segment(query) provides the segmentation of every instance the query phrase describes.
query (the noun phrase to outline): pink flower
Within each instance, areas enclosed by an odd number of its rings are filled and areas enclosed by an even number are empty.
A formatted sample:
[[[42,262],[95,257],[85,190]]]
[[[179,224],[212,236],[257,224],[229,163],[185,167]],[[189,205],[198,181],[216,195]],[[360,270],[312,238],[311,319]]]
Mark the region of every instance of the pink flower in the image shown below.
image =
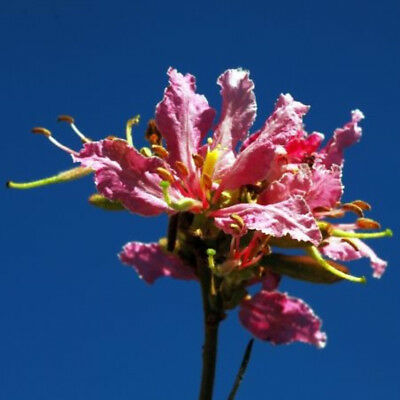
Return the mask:
[[[222,108],[218,122],[213,126],[216,113],[204,96],[197,93],[195,78],[189,74],[184,75],[172,68],[168,69],[169,84],[155,110],[155,121],[150,122],[146,135],[150,145],[139,150],[133,146],[132,129],[139,118],[128,120],[125,140],[113,136],[93,143],[78,130],[71,117],[61,115],[60,120],[68,122],[85,143],[79,153],[60,145],[45,128],[35,128],[34,132],[43,134],[57,146],[71,154],[74,160],[81,163],[81,167],[41,182],[55,183],[78,178],[93,171],[101,202],[106,199],[111,209],[123,208],[146,217],[167,213],[170,218],[166,250],[161,244],[133,242],[126,244],[120,254],[120,260],[131,267],[149,284],[161,277],[202,281],[209,276],[210,295],[219,296],[222,312],[240,305],[240,320],[245,327],[258,338],[278,344],[300,341],[324,347],[327,336],[320,330],[321,322],[308,305],[301,300],[276,291],[281,275],[321,283],[332,283],[344,279],[356,282],[365,282],[365,278],[350,275],[346,267],[324,259],[323,255],[333,260],[348,261],[364,257],[370,258],[374,277],[381,277],[387,265],[361,240],[389,236],[391,231],[367,233],[358,230],[379,229],[378,223],[363,216],[371,207],[361,200],[343,203],[342,173],[345,149],[358,141],[361,136],[360,122],[364,117],[360,110],[353,111],[350,122],[335,130],[331,139],[321,148],[324,135],[317,132],[307,133],[302,120],[311,107],[296,101],[289,93],[280,95],[271,114],[257,132],[249,135],[257,110],[253,83],[248,72],[241,69],[228,69],[217,80],[222,98]],[[350,211],[359,218],[352,224],[332,224],[327,219],[342,217]],[[262,290],[252,298],[246,290],[253,283],[262,283]],[[283,248],[295,249],[303,255],[290,256],[278,253]],[[30,187],[41,185],[34,181]],[[11,182],[10,187],[19,187]]]

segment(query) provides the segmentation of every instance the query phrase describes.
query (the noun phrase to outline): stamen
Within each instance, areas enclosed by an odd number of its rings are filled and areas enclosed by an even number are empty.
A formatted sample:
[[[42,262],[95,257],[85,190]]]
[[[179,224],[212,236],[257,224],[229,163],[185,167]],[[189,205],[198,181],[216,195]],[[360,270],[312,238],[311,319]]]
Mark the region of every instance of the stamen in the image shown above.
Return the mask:
[[[169,195],[168,190],[170,186],[170,182],[165,180],[164,180],[159,183],[159,184],[162,190],[163,195],[164,199],[168,206],[172,205],[171,204],[171,200]]]
[[[192,157],[195,164],[197,168],[201,169],[204,163],[204,159],[201,155],[197,154],[193,154]]]
[[[183,212],[188,211],[195,207],[200,208],[202,207],[202,203],[197,200],[191,198],[185,197],[177,201],[170,204],[171,207],[177,211]]]
[[[98,193],[94,193],[96,194],[91,195],[88,200],[90,204],[96,207],[109,211],[120,211],[125,210],[125,208],[120,201],[113,201],[108,199],[102,195]]]
[[[150,148],[146,147],[142,147],[140,150],[140,152],[143,156],[147,157],[151,157],[152,156],[152,152],[151,152]]]
[[[158,156],[163,159],[165,159],[169,156],[169,152],[162,146],[154,144],[151,147],[154,153]]]
[[[230,228],[233,230],[236,235],[241,235],[242,231],[242,230],[239,225],[238,225],[234,223],[232,223],[231,225],[230,223]]]
[[[216,254],[216,250],[212,248],[208,248],[206,252],[208,257],[208,265],[210,269],[215,270],[215,262],[214,257]]]
[[[207,174],[203,173],[202,178],[202,182],[204,189],[209,190],[211,189],[212,185],[212,181],[211,177]]]
[[[172,184],[176,181],[175,180],[173,176],[167,169],[160,167],[159,166],[156,170],[157,173],[161,178],[162,179],[169,182],[171,184]]]
[[[370,211],[372,207],[371,206],[371,205],[366,202],[362,200],[356,200],[351,203],[354,204],[363,210],[368,211]]]
[[[356,224],[359,229],[373,229],[373,230],[382,228],[381,227],[381,226],[378,222],[368,218],[359,218],[358,220],[357,218]]]
[[[176,161],[175,164],[176,169],[179,174],[181,178],[185,178],[189,175],[189,171],[187,167],[184,163],[180,161]]]
[[[235,221],[240,228],[243,229],[243,228],[245,224],[243,219],[237,214],[231,214],[230,217],[233,221]]]
[[[220,196],[220,202],[222,206],[224,206],[230,202],[232,197],[231,194],[227,191],[222,191],[221,195]]]
[[[358,252],[359,250],[359,249],[352,239],[348,238],[342,238],[341,241],[346,243],[350,245],[354,250]]]
[[[345,203],[347,204],[343,204],[342,207],[343,210],[353,212],[360,217],[362,217],[364,216],[363,211],[360,207],[353,203]]]
[[[20,183],[9,181],[5,184],[8,188],[19,189],[28,189],[60,183],[66,182],[78,179],[86,176],[93,172],[90,168],[78,167],[67,171],[62,172],[56,175],[38,180],[29,182]]]
[[[386,229],[385,231],[370,233],[366,233],[350,232],[337,229],[332,229],[332,231],[330,232],[332,236],[338,237],[351,238],[366,239],[370,239],[388,237],[392,237],[393,233],[390,229]]]
[[[91,142],[91,140],[84,135],[77,127],[75,124],[74,118],[68,115],[60,115],[57,117],[57,121],[60,122],[65,122],[69,124],[74,132],[77,134],[82,141],[82,142],[87,143]]]
[[[126,137],[127,141],[130,146],[133,146],[132,134],[132,130],[133,126],[138,124],[140,120],[140,115],[136,115],[136,116],[128,120],[126,124]]]
[[[148,125],[145,133],[145,137],[149,142],[152,146],[154,144],[158,145],[161,145],[162,141],[162,136],[160,132],[157,127],[156,123],[154,119],[151,119],[148,123]]]
[[[48,138],[49,141],[55,145],[55,146],[68,153],[77,156],[79,153],[62,144],[56,140],[48,129],[41,127],[35,127],[30,131],[35,134],[39,134],[43,135]]]
[[[323,258],[321,254],[315,246],[311,246],[307,248],[306,249],[307,253],[321,266],[325,269],[332,273],[332,274],[341,278],[344,279],[354,282],[361,283],[366,283],[366,279],[364,276],[360,277],[358,277],[351,275],[345,273],[337,269],[332,266]]]
[[[42,127],[35,127],[33,128],[32,128],[31,132],[35,134],[41,134],[47,137],[49,137],[51,136],[51,132],[47,129]]]

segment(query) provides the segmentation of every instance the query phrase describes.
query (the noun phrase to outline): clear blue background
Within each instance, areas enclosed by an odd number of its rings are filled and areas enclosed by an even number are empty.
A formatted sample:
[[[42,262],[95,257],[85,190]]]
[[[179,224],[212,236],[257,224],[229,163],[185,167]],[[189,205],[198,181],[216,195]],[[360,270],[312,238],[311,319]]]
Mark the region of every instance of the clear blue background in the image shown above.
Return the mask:
[[[249,69],[255,82],[259,110],[256,127],[260,127],[280,92],[289,92],[312,108],[306,119],[307,129],[330,133],[349,119],[350,110],[359,107],[366,115],[362,142],[348,151],[344,179],[346,187],[345,200],[364,199],[375,205],[370,216],[399,232],[399,160],[399,33],[400,5],[398,1],[292,1],[280,2],[228,1],[172,2],[132,1],[29,1],[3,2],[0,8],[1,143],[1,179],[30,180],[69,168],[71,159],[42,138],[29,134],[31,126],[43,125],[53,130],[59,140],[77,149],[80,143],[67,126],[55,123],[57,114],[73,114],[79,127],[91,138],[123,133],[126,119],[140,112],[143,122],[135,132],[135,143],[142,145],[142,133],[166,84],[166,69],[171,65],[197,76],[199,89],[218,110],[220,103],[216,77],[227,68],[240,66]],[[0,285],[0,398],[9,400],[130,399],[196,399],[199,381],[202,322],[199,290],[195,284],[164,279],[149,287],[115,257],[122,245],[129,240],[153,241],[164,234],[166,218],[146,219],[124,213],[107,213],[90,207],[85,199],[95,191],[90,177],[82,181],[24,192],[1,190],[2,211]],[[398,399],[400,395],[399,366],[399,280],[398,243],[396,238],[374,242],[373,246],[391,265],[380,282],[371,277],[366,287],[346,282],[329,287],[284,280],[283,289],[308,301],[323,319],[330,340],[324,351],[303,344],[275,347],[258,341],[238,399]],[[249,336],[239,324],[235,313],[230,314],[221,331],[216,399],[225,399]],[[353,273],[371,275],[368,261],[353,263]]]

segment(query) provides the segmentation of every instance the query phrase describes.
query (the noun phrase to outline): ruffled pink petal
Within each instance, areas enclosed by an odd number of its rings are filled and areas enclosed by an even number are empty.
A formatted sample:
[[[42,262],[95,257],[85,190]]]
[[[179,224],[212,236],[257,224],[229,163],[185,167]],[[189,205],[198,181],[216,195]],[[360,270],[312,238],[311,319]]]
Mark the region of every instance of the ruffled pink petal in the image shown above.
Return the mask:
[[[195,93],[196,88],[194,76],[189,74],[183,75],[175,69],[169,68],[168,72],[169,80],[169,84],[164,93],[164,99],[156,106],[156,121],[158,128],[166,142],[169,153],[169,160],[172,167],[176,161],[182,161],[192,172],[194,169],[192,155],[198,152],[201,141],[205,136],[211,127],[215,114],[215,110],[209,107],[207,100],[204,96]]]
[[[304,200],[298,196],[296,196],[275,204],[265,205],[250,203],[242,203],[216,211],[210,214],[214,219],[216,226],[228,234],[235,235],[237,234],[231,225],[233,221],[230,216],[233,214],[239,215],[244,221],[244,227],[241,234],[245,234],[249,228],[251,230],[256,230],[268,235],[279,238],[287,235],[294,240],[305,242],[310,242],[315,245],[318,245],[322,238],[314,218]]]
[[[144,279],[147,283],[151,284],[160,277],[168,277],[185,280],[193,280],[197,279],[191,268],[187,266],[174,254],[165,252],[157,243],[128,242],[124,247],[122,251],[119,255],[120,260],[124,263],[132,267],[138,273],[139,277]]]
[[[324,138],[323,134],[315,132],[305,137],[304,137],[302,132],[298,136],[293,138],[289,141],[285,147],[289,161],[292,163],[298,163],[307,162],[307,158],[313,155],[317,150],[321,144]]]
[[[161,179],[155,172],[156,168],[164,166],[164,162],[160,159],[155,157],[144,157],[135,149],[127,145],[126,141],[116,140],[103,140],[103,141],[87,143],[81,152],[77,156],[73,156],[74,160],[81,163],[85,167],[92,168],[95,172],[95,181],[98,191],[110,200],[118,200],[128,209],[133,212],[146,216],[156,215],[165,212],[173,211],[167,205],[163,198],[163,195],[159,184]],[[179,199],[178,194],[172,189],[170,193],[173,199]]]
[[[222,149],[234,150],[237,143],[246,137],[249,129],[255,120],[257,107],[254,92],[253,93],[254,85],[253,81],[249,79],[249,72],[239,69],[231,69],[226,71],[218,78],[217,83],[221,86],[222,104],[222,109],[221,116],[213,137],[213,146],[221,145]]]
[[[336,165],[332,165],[330,169],[325,168],[323,165],[316,165],[313,169],[311,175],[311,186],[306,195],[306,200],[311,210],[313,210],[319,207],[334,208],[340,200],[343,193],[343,187],[341,179],[342,175],[342,170],[340,166]]]
[[[352,113],[352,117],[351,121],[346,124],[343,128],[339,128],[335,130],[332,139],[329,141],[324,149],[322,149],[321,154],[324,158],[324,162],[328,167],[333,164],[342,165],[344,158],[343,154],[345,149],[350,146],[356,143],[361,137],[362,133],[362,129],[358,126],[358,122],[365,118],[363,114],[360,110],[353,110]]]
[[[322,246],[320,250],[322,254],[334,260],[347,261],[356,260],[365,257],[369,258],[370,260],[373,271],[373,277],[380,278],[386,270],[387,262],[379,258],[373,250],[361,240],[357,239],[351,239],[355,247],[351,246],[350,244],[338,237],[330,237],[325,241],[329,244]]]
[[[275,157],[275,147],[269,139],[265,138],[261,138],[249,146],[239,154],[233,166],[227,171],[223,177],[218,190],[219,193],[224,190],[238,188],[243,185],[256,183],[257,181],[262,180],[267,176]]]
[[[316,165],[312,170],[305,165],[301,165],[297,173],[286,173],[277,181],[272,182],[266,190],[259,196],[259,204],[269,204],[279,202],[291,196],[298,195],[302,196],[306,201],[311,210],[315,209],[319,207],[333,208],[340,199],[343,192],[343,188],[341,180],[341,168],[335,164],[329,169],[322,165]]]
[[[243,143],[243,149],[248,146],[260,137],[267,137],[275,144],[284,146],[292,139],[299,136],[299,134],[306,136],[304,131],[303,133],[303,117],[308,111],[310,107],[294,100],[290,94],[281,94],[276,103],[275,108],[271,116],[266,121],[262,128],[251,136]]]
[[[320,330],[322,325],[321,321],[307,304],[300,299],[291,297],[283,293],[263,290],[249,300],[244,300],[241,305],[239,316],[241,322],[253,335],[262,340],[269,341],[274,344],[288,344],[297,341],[312,344],[320,348],[325,347],[327,339],[326,334]]]

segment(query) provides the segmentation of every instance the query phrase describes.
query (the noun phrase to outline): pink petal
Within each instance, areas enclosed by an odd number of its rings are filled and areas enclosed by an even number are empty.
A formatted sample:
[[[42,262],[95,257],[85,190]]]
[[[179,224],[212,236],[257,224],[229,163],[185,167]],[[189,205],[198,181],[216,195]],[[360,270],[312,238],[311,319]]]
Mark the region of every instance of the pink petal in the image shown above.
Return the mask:
[[[241,322],[253,335],[262,340],[267,340],[274,344],[288,344],[297,341],[312,344],[320,348],[325,347],[327,338],[325,333],[320,330],[322,324],[320,319],[316,316],[310,307],[300,299],[291,297],[283,293],[262,290],[249,300],[243,300],[239,316]]]
[[[324,135],[320,133],[315,132],[311,134],[306,137],[303,136],[302,131],[301,134],[294,138],[289,141],[285,147],[287,152],[287,156],[291,163],[299,163],[306,162],[306,158],[312,155],[319,147],[324,139]]]
[[[216,226],[228,234],[235,235],[235,231],[231,227],[233,221],[230,217],[233,213],[238,215],[243,219],[245,226],[241,234],[246,234],[248,229],[252,230],[256,230],[268,235],[279,238],[287,235],[293,239],[298,241],[307,242],[318,245],[321,240],[321,234],[311,213],[308,207],[302,198],[296,196],[275,204],[265,205],[250,203],[243,203],[215,211],[209,215],[214,218]]]
[[[238,188],[241,186],[254,183],[265,178],[271,166],[275,156],[275,147],[269,139],[265,138],[261,138],[249,146],[239,154],[234,164],[226,173],[223,177],[218,190],[219,193],[225,190]]]
[[[294,100],[290,94],[281,94],[276,103],[274,111],[270,117],[266,121],[262,128],[243,143],[243,148],[245,148],[260,137],[268,137],[275,145],[285,145],[293,138],[298,137],[299,133],[305,134],[303,131],[303,117],[308,111],[310,107]]]
[[[360,110],[353,110],[352,113],[352,120],[346,124],[343,128],[336,129],[334,133],[332,138],[321,152],[324,157],[324,162],[328,167],[333,164],[342,165],[344,157],[344,149],[356,143],[361,137],[362,133],[362,129],[358,126],[358,122],[365,118],[363,114]]]
[[[329,169],[321,165],[316,165],[312,170],[303,164],[296,173],[286,173],[277,181],[272,182],[266,190],[259,196],[259,203],[264,204],[269,204],[279,202],[291,196],[298,195],[302,196],[306,201],[311,210],[320,207],[334,208],[336,204],[340,199],[343,191],[343,187],[341,181],[341,168],[335,164]]]
[[[343,193],[343,187],[341,179],[342,175],[342,169],[337,165],[332,165],[330,169],[325,168],[323,165],[317,165],[312,169],[311,182],[311,186],[306,196],[306,200],[311,210],[315,209],[319,207],[334,208],[340,200]]]
[[[194,76],[189,74],[183,75],[175,69],[169,68],[168,73],[170,85],[166,88],[163,100],[156,106],[156,123],[162,135],[166,142],[169,153],[169,160],[172,167],[176,161],[181,161],[192,171],[194,171],[194,167],[192,155],[198,152],[201,141],[205,136],[211,127],[216,112],[209,106],[205,97],[195,93],[196,88]]]
[[[370,260],[373,271],[373,277],[380,278],[383,274],[387,266],[387,262],[379,258],[373,250],[361,240],[357,239],[351,239],[358,251],[352,246],[338,237],[330,237],[325,241],[329,244],[321,247],[320,252],[333,260],[348,261],[356,260],[365,257],[369,258]]]
[[[249,129],[255,120],[257,107],[254,92],[253,93],[254,85],[253,81],[249,79],[249,72],[239,69],[231,69],[224,72],[218,79],[217,83],[221,86],[222,104],[222,110],[220,120],[214,134],[214,140],[213,145],[221,145],[222,148],[226,148],[230,150],[234,150],[238,141],[243,140],[247,135]]]
[[[95,172],[95,180],[98,191],[109,199],[120,201],[125,207],[131,211],[145,216],[156,215],[166,211],[171,211],[164,200],[163,196],[159,183],[161,179],[155,172],[156,168],[164,166],[163,160],[155,157],[150,157],[146,158],[135,149],[127,145],[126,141],[118,140],[103,140],[103,141],[87,143],[78,156],[74,156],[74,160],[80,162],[83,166],[92,168]],[[172,189],[171,194],[174,198],[175,193]]]
[[[152,284],[157,279],[161,277],[171,277],[176,279],[189,280],[193,280],[197,279],[192,269],[184,264],[175,254],[165,252],[157,243],[128,242],[124,247],[122,251],[119,255],[120,260],[124,263],[134,268],[140,278],[143,278],[147,283]]]

